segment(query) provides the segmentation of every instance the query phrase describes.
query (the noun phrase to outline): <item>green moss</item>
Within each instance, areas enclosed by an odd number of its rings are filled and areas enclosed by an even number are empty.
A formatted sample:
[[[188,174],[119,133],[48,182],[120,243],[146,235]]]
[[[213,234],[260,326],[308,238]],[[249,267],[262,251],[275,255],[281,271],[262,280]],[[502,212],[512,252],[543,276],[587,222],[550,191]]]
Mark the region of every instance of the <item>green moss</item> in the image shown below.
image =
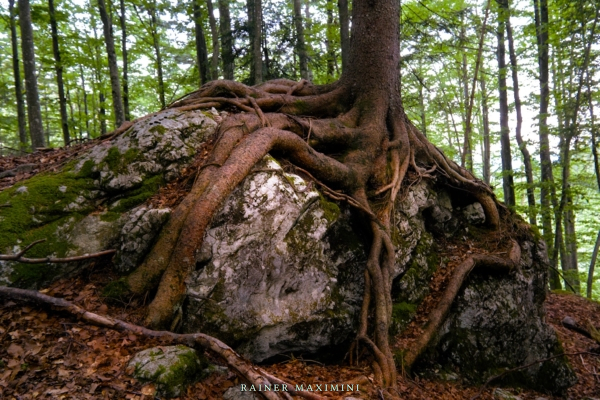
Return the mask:
[[[109,210],[114,213],[121,213],[129,210],[145,201],[157,192],[160,186],[164,184],[164,179],[162,175],[156,175],[143,180],[142,185],[136,188],[130,190],[124,193],[123,196],[116,205]]]
[[[392,320],[390,326],[390,335],[394,336],[399,333],[403,331],[408,325],[416,313],[417,305],[411,303],[403,302],[393,304],[392,309]]]
[[[122,215],[121,213],[111,211],[107,211],[100,214],[100,220],[106,222],[113,222],[118,220]]]
[[[324,212],[324,216],[327,220],[330,223],[334,222],[338,219],[340,214],[340,210],[339,206],[335,203],[327,200],[323,195],[319,193],[320,198],[319,199],[321,207]]]
[[[91,178],[91,179],[96,177],[97,173],[95,169],[95,163],[91,160],[86,160],[80,169],[78,175],[77,173],[77,177],[82,178]]]
[[[113,146],[109,149],[105,158],[103,159],[101,164],[108,166],[109,170],[116,174],[120,174],[126,172],[129,164],[136,160],[140,152],[138,148],[131,148],[127,150],[123,155],[118,148]],[[154,128],[158,128],[158,126]]]
[[[80,201],[80,197],[85,199],[93,188],[93,180],[70,171],[65,172],[39,174],[13,187],[0,192],[0,204],[9,204],[10,207],[0,207],[0,224],[4,227],[0,231],[0,252],[12,252],[15,246],[23,247],[37,240],[45,239],[46,241],[35,246],[26,254],[30,257],[46,257],[54,254],[58,257],[64,257],[71,247],[59,233],[67,227],[72,226],[93,210],[93,205],[86,200]],[[10,278],[13,284],[25,287],[35,287],[38,282],[51,280],[60,270],[49,265],[16,264]],[[65,210],[67,206],[75,202],[79,200],[77,212]]]
[[[157,125],[149,129],[149,132],[157,133],[162,135],[163,134],[168,130],[163,126],[161,125]]]

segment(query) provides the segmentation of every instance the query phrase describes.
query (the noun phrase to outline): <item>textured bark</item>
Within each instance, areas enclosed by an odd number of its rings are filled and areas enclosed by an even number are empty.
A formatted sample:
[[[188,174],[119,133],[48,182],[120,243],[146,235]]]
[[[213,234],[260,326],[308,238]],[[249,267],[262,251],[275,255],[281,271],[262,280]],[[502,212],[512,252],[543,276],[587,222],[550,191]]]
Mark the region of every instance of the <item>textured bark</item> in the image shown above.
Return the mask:
[[[327,15],[326,42],[325,42],[327,54],[327,65],[326,69],[327,73],[327,83],[333,82],[336,60],[333,42],[335,25],[334,27],[333,0],[328,0],[326,9]]]
[[[196,61],[200,79],[200,86],[209,81],[208,73],[209,73],[208,57],[205,38],[202,21],[199,0],[193,0],[193,9],[195,33]]]
[[[341,40],[342,60],[342,71],[348,68],[348,64],[350,49],[350,40],[349,15],[348,0],[338,0],[338,8],[340,23],[340,36]]]
[[[224,79],[230,80],[234,80],[234,65],[233,42],[233,37],[231,29],[231,24],[229,0],[218,0],[219,14],[219,27],[221,42],[221,53]]]
[[[129,107],[129,97],[128,74],[128,61],[127,38],[126,12],[124,0],[120,0],[120,16],[119,16],[122,35],[121,39],[123,71],[122,70],[123,82],[123,96],[124,116],[126,121],[131,120],[131,117]]]
[[[162,109],[166,108],[165,89],[161,48],[158,30],[158,22],[156,14],[156,2],[154,1],[149,6],[147,10],[150,18],[150,33],[152,38],[152,42],[155,55],[155,64],[157,72],[158,86],[158,91],[161,108]]]
[[[45,147],[44,130],[42,122],[41,108],[38,89],[33,37],[33,32],[30,11],[30,5],[29,0],[18,0],[19,16],[19,21],[21,33],[21,43],[23,59],[27,105],[27,114],[31,141],[33,149]]]
[[[103,25],[103,30],[108,61],[111,86],[111,90],[115,122],[115,126],[118,127],[125,121],[125,117],[123,103],[121,95],[121,90],[119,74],[117,64],[114,42],[112,23],[107,12],[104,0],[98,0],[98,7]]]
[[[301,0],[293,0],[294,19],[295,33],[295,50],[299,58],[300,75],[302,79],[309,79],[308,62],[308,57],[307,53],[304,33],[304,29],[301,6]]]
[[[260,84],[263,80],[262,63],[262,4],[261,0],[247,0],[248,24],[248,29],[250,45],[250,54],[251,58],[250,65],[250,85]]]
[[[59,99],[59,105],[64,145],[66,146],[70,144],[70,140],[69,125],[67,111],[67,100],[65,94],[63,79],[63,67],[61,59],[61,54],[59,44],[58,31],[54,5],[54,0],[48,0],[49,13],[50,19],[53,52],[55,61],[55,67],[57,84]]]
[[[21,148],[25,148],[27,145],[27,132],[25,106],[19,62],[18,41],[15,17],[16,17],[14,6],[14,0],[9,0],[9,11],[11,39],[12,58],[13,66],[13,73],[15,85],[15,95],[17,106],[17,116],[19,136],[19,140]]]
[[[211,63],[211,80],[217,80],[219,76],[218,70],[219,58],[219,35],[216,20],[214,16],[214,12],[213,7],[212,0],[206,0],[207,9],[208,13],[210,29],[211,29],[212,50]]]
[[[81,85],[81,89],[83,93],[84,113],[85,117],[86,133],[88,138],[90,137],[89,116],[88,105],[86,87],[85,83],[85,79],[82,65],[79,65],[80,79]]]
[[[482,173],[484,182],[489,185],[490,184],[491,170],[491,166],[490,162],[491,156],[490,139],[489,116],[488,104],[488,100],[485,83],[485,74],[482,74],[480,79],[481,93],[481,102],[483,126],[483,150],[482,154],[483,158],[483,173]]]
[[[502,170],[503,184],[504,202],[511,207],[515,207],[515,199],[513,175],[511,150],[510,145],[510,132],[508,122],[508,108],[505,53],[505,40],[504,35],[506,23],[506,13],[500,8],[497,36],[498,44],[497,51],[497,55],[499,74],[498,82],[499,88],[500,125]]]
[[[549,86],[549,56],[548,33],[548,0],[533,0],[536,31],[536,39],[538,54],[540,93],[539,122],[539,138],[541,173],[541,211],[543,234],[544,239],[548,246],[548,254],[554,254],[553,247],[554,239],[552,227],[552,208],[556,208],[557,204],[550,152],[549,131],[547,120],[550,95]],[[550,270],[550,288],[559,290],[562,286],[559,277],[555,271]],[[556,268],[556,260],[554,259],[553,264]]]
[[[595,266],[598,254],[600,247],[600,230],[599,230],[592,255],[588,271],[587,286],[586,295],[588,299],[592,299],[592,292],[594,280],[594,274]]]
[[[523,162],[526,176],[527,188],[527,197],[529,209],[528,215],[530,225],[537,225],[537,219],[536,204],[534,188],[533,168],[532,166],[531,157],[526,144],[523,139],[521,133],[523,119],[522,114],[522,109],[519,89],[517,55],[515,51],[512,28],[510,20],[510,11],[508,1],[503,1],[501,6],[505,9],[506,15],[506,29],[511,67],[516,116],[517,120],[515,135],[518,145],[523,157]]]

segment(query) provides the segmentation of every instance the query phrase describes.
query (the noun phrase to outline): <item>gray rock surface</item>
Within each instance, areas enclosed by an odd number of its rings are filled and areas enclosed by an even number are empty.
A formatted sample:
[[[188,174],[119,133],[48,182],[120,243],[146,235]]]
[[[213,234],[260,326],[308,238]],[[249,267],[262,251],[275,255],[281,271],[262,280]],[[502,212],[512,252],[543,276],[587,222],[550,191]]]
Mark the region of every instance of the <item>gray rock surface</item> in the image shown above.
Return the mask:
[[[151,382],[155,384],[158,396],[170,398],[177,397],[184,391],[187,386],[200,378],[199,373],[206,364],[200,359],[195,350],[182,345],[175,346],[160,346],[144,350],[136,354],[129,362],[127,366],[127,372],[137,379],[143,382]]]

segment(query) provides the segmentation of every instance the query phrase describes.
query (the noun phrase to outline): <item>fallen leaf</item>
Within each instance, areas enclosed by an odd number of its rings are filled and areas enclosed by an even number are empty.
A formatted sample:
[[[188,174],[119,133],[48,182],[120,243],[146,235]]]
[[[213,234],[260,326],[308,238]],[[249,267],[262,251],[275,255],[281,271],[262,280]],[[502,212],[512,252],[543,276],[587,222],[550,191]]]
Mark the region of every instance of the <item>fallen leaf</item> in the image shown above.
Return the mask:
[[[24,353],[24,349],[20,346],[14,343],[13,343],[8,347],[7,352],[8,354],[14,357],[22,357]]]

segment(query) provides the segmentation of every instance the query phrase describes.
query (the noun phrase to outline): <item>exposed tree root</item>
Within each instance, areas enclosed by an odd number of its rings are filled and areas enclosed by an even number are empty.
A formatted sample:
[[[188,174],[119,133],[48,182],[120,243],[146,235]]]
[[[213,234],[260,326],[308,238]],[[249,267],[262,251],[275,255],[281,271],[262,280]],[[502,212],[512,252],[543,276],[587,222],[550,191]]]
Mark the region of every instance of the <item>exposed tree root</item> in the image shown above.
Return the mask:
[[[409,370],[417,359],[427,347],[443,323],[447,315],[454,300],[458,294],[463,283],[470,272],[476,268],[485,268],[505,272],[509,272],[518,266],[521,256],[521,250],[519,244],[515,241],[511,239],[511,248],[509,251],[508,258],[502,258],[497,256],[477,254],[468,257],[459,265],[455,269],[446,288],[438,302],[437,306],[430,312],[428,321],[422,333],[414,344],[409,348],[404,357],[403,362],[403,368]]]
[[[90,312],[67,300],[46,295],[36,291],[0,286],[0,296],[8,299],[29,302],[56,307],[78,317],[91,324],[119,331],[131,332],[143,336],[157,338],[165,338],[173,343],[182,344],[192,347],[197,347],[208,351],[216,355],[223,361],[240,377],[256,387],[260,385],[286,385],[292,394],[312,400],[323,400],[323,397],[310,393],[293,391],[293,385],[270,375],[245,360],[227,345],[215,338],[201,333],[187,334],[178,334],[167,331],[160,331],[152,330],[120,320]],[[263,391],[259,393],[270,400],[287,399],[284,392],[277,392]]]
[[[156,328],[168,327],[175,311],[181,306],[185,293],[184,281],[195,266],[196,249],[200,248],[205,233],[214,214],[236,186],[251,172],[253,167],[269,152],[278,158],[287,160],[317,182],[329,197],[346,201],[369,218],[372,240],[365,275],[365,292],[357,338],[371,353],[374,359],[373,370],[379,383],[386,387],[394,387],[396,383],[396,369],[388,338],[392,309],[391,289],[395,258],[391,221],[395,200],[408,170],[411,166],[422,176],[444,175],[449,183],[469,193],[482,204],[490,226],[494,228],[500,224],[497,203],[490,189],[467,171],[449,160],[408,121],[399,98],[380,87],[358,92],[354,84],[342,80],[330,85],[316,86],[304,81],[274,80],[252,88],[232,81],[214,81],[175,102],[170,108],[182,110],[213,107],[237,109],[246,112],[232,115],[221,124],[211,156],[200,170],[191,191],[174,211],[153,249],[141,266],[126,279],[130,289],[138,295],[153,289],[160,277],[157,294],[149,307],[146,325]],[[494,259],[480,260],[474,256],[462,275],[456,277],[455,291],[459,290],[463,277],[477,264],[494,264]],[[439,311],[438,322],[431,324],[431,337],[447,313],[447,309]],[[430,338],[423,338],[419,348],[411,357],[416,358],[429,342]],[[367,319],[368,314],[374,315],[373,322]],[[451,303],[456,293],[447,301]]]
[[[4,254],[0,254],[0,260],[7,261],[11,261],[29,264],[58,263],[68,263],[87,260],[113,254],[117,251],[115,250],[106,250],[101,252],[89,254],[85,254],[81,256],[77,256],[60,258],[55,257],[33,258],[23,257],[34,246],[47,240],[45,239],[41,239],[31,243],[18,253],[10,255]]]

